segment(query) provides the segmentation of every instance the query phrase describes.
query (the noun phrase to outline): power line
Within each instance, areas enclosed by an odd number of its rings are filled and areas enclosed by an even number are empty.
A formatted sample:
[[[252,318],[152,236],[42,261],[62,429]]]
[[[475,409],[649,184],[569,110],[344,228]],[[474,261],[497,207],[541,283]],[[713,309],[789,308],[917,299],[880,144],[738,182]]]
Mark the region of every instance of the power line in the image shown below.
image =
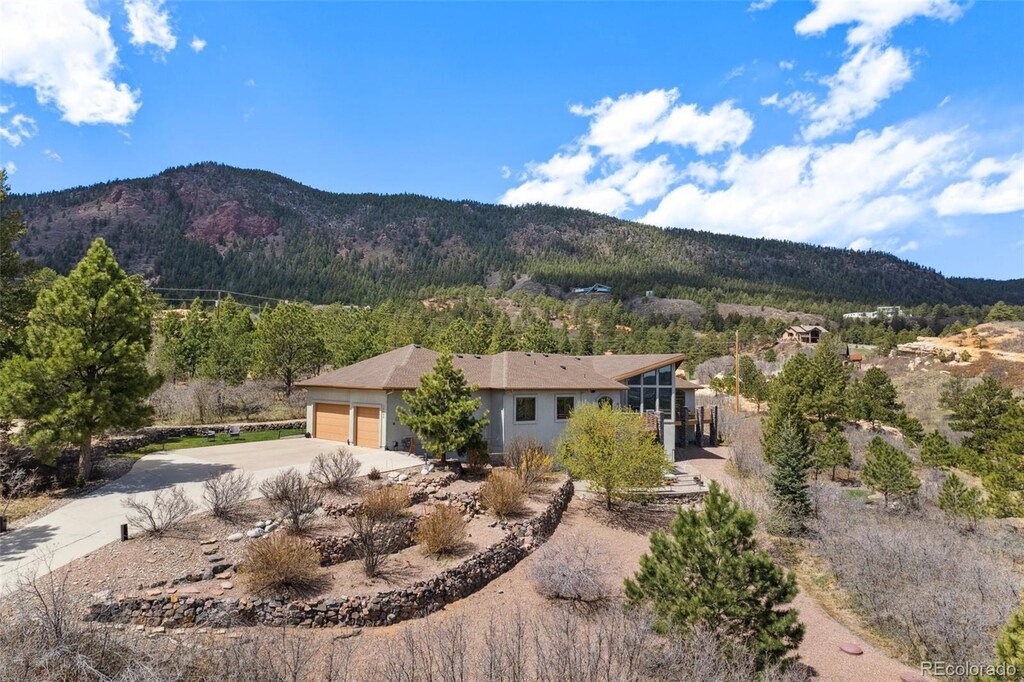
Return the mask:
[[[211,300],[218,300],[221,294],[228,294],[234,296],[239,296],[277,302],[288,302],[288,300],[278,298],[220,289],[180,288],[158,287],[150,287],[152,291],[161,292],[190,292],[207,293],[212,294]],[[191,300],[183,296],[179,298],[173,297],[163,297],[168,300]],[[199,298],[205,300],[203,296],[194,296]]]

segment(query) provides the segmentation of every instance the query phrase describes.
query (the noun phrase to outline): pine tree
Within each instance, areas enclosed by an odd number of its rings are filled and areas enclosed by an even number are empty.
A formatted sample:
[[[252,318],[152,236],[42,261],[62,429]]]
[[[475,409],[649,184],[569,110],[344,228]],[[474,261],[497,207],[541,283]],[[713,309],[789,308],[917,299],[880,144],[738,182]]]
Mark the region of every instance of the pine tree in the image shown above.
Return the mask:
[[[800,532],[806,519],[812,515],[812,505],[808,489],[807,476],[812,464],[811,453],[807,440],[801,432],[794,418],[782,424],[777,437],[777,451],[774,457],[774,464],[770,479],[770,488],[777,511],[784,515],[792,524],[794,531]]]
[[[987,322],[1009,321],[1013,321],[1018,319],[1013,309],[1003,301],[1000,300],[991,307],[986,318]]]
[[[207,353],[210,337],[210,331],[208,323],[208,317],[200,299],[196,298],[192,303],[182,323],[177,349],[181,365],[188,379],[197,375],[199,368]]]
[[[810,389],[802,398],[802,405],[806,414],[816,417],[819,422],[833,422],[846,413],[846,391],[848,379],[848,372],[839,355],[837,341],[829,335],[819,341],[810,365]]]
[[[798,591],[794,575],[786,573],[758,548],[753,536],[756,520],[754,514],[742,508],[713,481],[701,510],[679,508],[668,534],[656,530],[651,536],[650,553],[640,558],[640,569],[634,577],[625,581],[627,601],[633,606],[650,605],[655,615],[655,626],[661,632],[685,633],[689,628],[705,626],[721,633],[733,646],[750,650],[760,665],[766,665],[780,660],[803,640],[804,629],[795,610],[782,607],[792,601]]]
[[[762,405],[768,398],[769,392],[769,384],[765,376],[757,367],[753,358],[749,356],[742,356],[740,360],[740,390],[742,395],[756,404],[759,413]]]
[[[613,499],[638,489],[649,489],[663,484],[665,473],[670,469],[663,447],[656,441],[640,413],[622,408],[602,407],[594,403],[584,403],[575,408],[557,445],[558,459],[574,477],[588,481],[591,489],[600,492],[605,498],[606,508],[611,509]]]
[[[876,421],[886,424],[894,424],[898,414],[903,410],[903,405],[899,403],[897,391],[886,372],[878,367],[872,367],[867,370],[861,380],[851,385],[850,391],[849,418]]]
[[[820,467],[831,469],[831,480],[835,480],[837,466],[849,467],[852,462],[852,456],[849,443],[843,432],[836,428],[828,432],[824,440],[815,448],[815,457]]]
[[[17,351],[34,301],[35,295],[25,281],[25,277],[29,274],[32,266],[23,260],[13,244],[25,235],[27,227],[21,216],[20,211],[11,211],[5,206],[9,189],[5,170],[0,169],[0,362]]]
[[[910,495],[916,492],[920,486],[920,480],[914,475],[912,462],[906,454],[877,436],[869,442],[862,476],[865,483],[872,489],[883,494],[884,505],[887,509],[891,497],[899,498]]]
[[[938,506],[955,522],[959,522],[962,518],[966,523],[967,528],[973,530],[977,520],[981,516],[982,504],[980,491],[967,485],[955,474],[950,474],[943,483],[938,499]]]
[[[937,430],[923,437],[920,448],[920,455],[923,464],[934,467],[951,467],[957,464],[957,453],[956,449],[945,436],[941,435]]]
[[[594,331],[588,319],[581,319],[579,325],[579,330],[575,342],[574,349],[575,355],[586,356],[593,355],[594,351]]]
[[[985,486],[989,493],[988,505],[990,512],[999,517],[1015,517],[1024,516],[1024,402],[1016,401],[998,421],[999,435],[995,437],[986,462],[984,480]]]
[[[209,319],[209,325],[207,350],[201,366],[201,372],[204,376],[236,385],[242,383],[246,378],[252,364],[253,326],[250,310],[238,303],[229,295],[221,301]]]
[[[808,450],[810,442],[810,425],[791,395],[788,399],[775,400],[771,403],[768,415],[762,419],[763,429],[761,441],[765,459],[769,464],[774,464],[782,451],[781,435],[785,429],[790,428],[794,429],[799,440],[802,444],[801,449]]]
[[[256,327],[254,342],[254,358],[259,372],[266,376],[272,376],[281,380],[285,388],[285,394],[290,396],[294,382],[313,373],[327,361],[327,351],[313,312],[308,306],[291,303],[279,303],[273,307],[265,307],[260,314]]]
[[[462,371],[454,367],[451,353],[443,353],[437,358],[432,372],[422,375],[418,389],[403,392],[403,399],[408,407],[398,407],[399,420],[419,436],[425,449],[444,462],[447,452],[463,452],[467,446],[479,442],[489,421],[486,410],[479,419],[476,414],[482,401],[472,395],[478,388],[468,384]]]
[[[515,338],[511,324],[507,315],[502,311],[498,316],[492,330],[487,351],[488,354],[497,354],[515,349]]]
[[[1024,680],[1024,600],[1019,607],[1011,614],[996,643],[995,653],[996,657],[994,662],[998,670],[995,675],[985,678],[987,682],[1010,682]]]
[[[79,448],[79,478],[83,483],[91,475],[92,439],[114,428],[136,428],[147,422],[152,410],[144,401],[161,384],[161,377],[148,374],[145,360],[151,341],[151,307],[146,300],[142,279],[126,275],[103,240],[97,238],[71,273],[40,293],[29,318],[23,353],[12,356],[0,369],[0,414],[24,420],[24,428],[17,437],[30,444],[41,459],[50,462],[60,446],[73,445]]]
[[[1012,390],[991,376],[985,376],[981,383],[965,391],[953,408],[954,412],[950,425],[955,430],[972,432],[963,441],[964,446],[979,452],[987,451],[1003,431],[998,421],[1010,408],[1014,402]]]

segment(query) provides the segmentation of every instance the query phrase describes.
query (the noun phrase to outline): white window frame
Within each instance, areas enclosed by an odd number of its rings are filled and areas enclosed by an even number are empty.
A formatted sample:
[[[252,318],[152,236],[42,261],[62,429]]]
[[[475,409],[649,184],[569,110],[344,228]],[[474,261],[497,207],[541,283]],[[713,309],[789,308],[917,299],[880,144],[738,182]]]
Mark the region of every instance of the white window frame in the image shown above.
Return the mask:
[[[537,417],[538,397],[534,394],[521,394],[513,396],[513,423],[518,424],[537,424]],[[532,399],[534,402],[534,420],[519,420],[517,417],[517,413],[516,404],[519,399]]]
[[[559,418],[558,413],[558,400],[565,398],[572,400],[572,406],[570,409],[570,413],[574,410],[577,399],[575,395],[567,394],[563,394],[561,395],[555,395],[554,402],[554,417],[556,422],[566,422],[570,419],[568,415],[564,418]]]

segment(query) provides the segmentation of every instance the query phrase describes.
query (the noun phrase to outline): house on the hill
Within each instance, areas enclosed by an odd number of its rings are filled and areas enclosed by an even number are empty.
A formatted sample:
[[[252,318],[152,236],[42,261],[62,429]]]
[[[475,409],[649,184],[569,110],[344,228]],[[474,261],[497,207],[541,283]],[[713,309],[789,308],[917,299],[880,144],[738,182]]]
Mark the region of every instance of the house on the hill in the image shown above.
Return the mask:
[[[578,287],[573,289],[573,293],[578,294],[609,294],[613,291],[611,287],[600,283],[596,283],[588,287]]]
[[[676,371],[684,358],[679,354],[577,356],[539,353],[507,352],[495,355],[454,354],[453,365],[464,373],[468,382],[478,387],[481,409],[489,412],[489,424],[485,433],[491,452],[500,452],[516,436],[532,437],[552,448],[566,426],[572,409],[585,402],[624,405],[646,414],[671,460],[677,446],[676,417],[695,410],[695,384],[676,379]],[[405,405],[402,392],[418,388],[422,375],[431,372],[439,353],[416,345],[410,345],[297,383],[307,389],[307,431],[314,437],[374,448],[403,449],[415,434],[398,419],[398,407]],[[679,440],[685,441],[685,430]]]
[[[782,341],[790,341],[794,340],[806,344],[816,344],[819,342],[821,335],[827,331],[824,327],[817,325],[795,325],[786,329],[782,336]]]

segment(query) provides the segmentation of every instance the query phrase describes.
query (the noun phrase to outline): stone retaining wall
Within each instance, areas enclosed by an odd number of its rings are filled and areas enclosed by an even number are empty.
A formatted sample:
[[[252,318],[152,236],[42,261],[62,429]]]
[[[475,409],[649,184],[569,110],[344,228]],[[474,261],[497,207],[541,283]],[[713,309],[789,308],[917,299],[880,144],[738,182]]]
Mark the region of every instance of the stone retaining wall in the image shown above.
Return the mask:
[[[339,596],[312,601],[287,601],[283,599],[166,596],[149,598],[133,597],[91,605],[86,619],[94,621],[128,623],[152,626],[176,627],[203,626],[223,627],[239,625],[287,625],[304,627],[353,626],[361,627],[386,625],[425,616],[475,592],[516,565],[555,530],[574,492],[572,481],[566,481],[556,491],[544,511],[530,521],[510,525],[508,534],[499,542],[473,556],[464,562],[410,587],[362,597]]]

